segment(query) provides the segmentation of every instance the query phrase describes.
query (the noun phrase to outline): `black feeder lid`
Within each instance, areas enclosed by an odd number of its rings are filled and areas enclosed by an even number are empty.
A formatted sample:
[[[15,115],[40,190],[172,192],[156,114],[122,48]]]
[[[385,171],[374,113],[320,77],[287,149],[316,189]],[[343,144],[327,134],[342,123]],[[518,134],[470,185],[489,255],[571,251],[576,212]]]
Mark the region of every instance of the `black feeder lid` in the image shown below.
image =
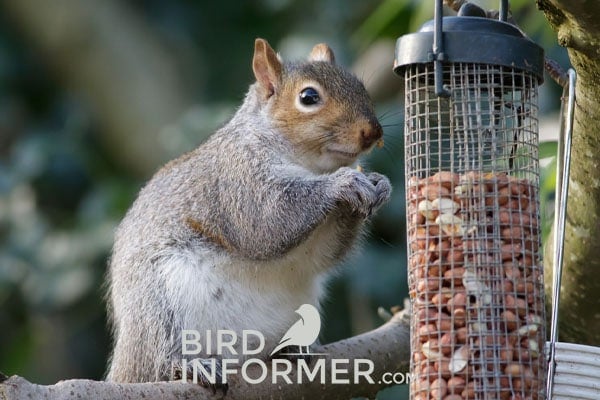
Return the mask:
[[[539,84],[543,83],[544,55],[543,49],[523,35],[518,28],[508,23],[491,19],[479,17],[457,16],[457,17],[443,17],[443,44],[444,52],[443,63],[477,63],[503,66],[523,70],[537,76]],[[434,62],[433,55],[434,20],[425,23],[418,32],[402,36],[396,42],[394,66],[394,72],[399,75],[404,72],[405,67],[414,64],[424,64]]]

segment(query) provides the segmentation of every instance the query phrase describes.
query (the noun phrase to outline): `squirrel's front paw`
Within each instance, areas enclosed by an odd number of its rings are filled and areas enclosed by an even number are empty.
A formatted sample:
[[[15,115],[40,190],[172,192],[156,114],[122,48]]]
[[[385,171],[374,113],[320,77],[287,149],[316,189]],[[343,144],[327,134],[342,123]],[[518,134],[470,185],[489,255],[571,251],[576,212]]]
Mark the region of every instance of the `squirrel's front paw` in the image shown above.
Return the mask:
[[[372,210],[375,211],[379,209],[384,203],[388,201],[391,195],[392,189],[391,183],[387,177],[383,175],[378,173],[373,172],[366,175],[369,180],[375,187],[375,191],[374,202],[372,205]]]
[[[338,201],[348,204],[353,211],[364,217],[368,217],[390,198],[391,191],[391,184],[386,176],[376,173],[372,173],[364,174],[356,170],[347,167],[343,167],[335,173],[335,196]]]

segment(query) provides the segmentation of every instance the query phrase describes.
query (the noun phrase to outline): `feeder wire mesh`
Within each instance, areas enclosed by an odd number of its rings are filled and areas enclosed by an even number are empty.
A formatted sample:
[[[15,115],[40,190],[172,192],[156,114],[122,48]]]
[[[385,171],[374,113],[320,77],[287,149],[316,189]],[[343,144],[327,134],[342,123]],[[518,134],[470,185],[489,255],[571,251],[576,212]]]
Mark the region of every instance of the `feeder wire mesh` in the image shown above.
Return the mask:
[[[543,354],[545,341],[543,280],[540,247],[538,132],[537,105],[539,74],[508,61],[501,63],[461,60],[472,56],[457,55],[461,62],[443,62],[441,75],[448,97],[436,96],[434,62],[421,52],[406,45],[432,41],[427,27],[424,32],[400,39],[397,46],[396,70],[405,76],[405,144],[409,287],[412,305],[411,334],[411,399],[539,399],[544,397],[546,362]],[[480,18],[463,18],[471,25],[480,28]],[[452,55],[452,32],[446,32],[446,43]],[[451,21],[451,26],[458,27],[460,17]],[[505,24],[500,23],[500,31],[506,32]]]

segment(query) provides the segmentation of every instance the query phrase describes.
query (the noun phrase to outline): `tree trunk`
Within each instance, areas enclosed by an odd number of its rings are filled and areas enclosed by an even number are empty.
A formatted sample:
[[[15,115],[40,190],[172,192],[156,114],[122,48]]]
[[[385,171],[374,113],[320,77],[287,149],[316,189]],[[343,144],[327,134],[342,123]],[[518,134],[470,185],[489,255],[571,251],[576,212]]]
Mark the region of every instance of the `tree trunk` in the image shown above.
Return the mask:
[[[572,149],[572,160],[567,213],[564,263],[559,314],[559,329],[561,341],[600,346],[600,280],[598,276],[600,271],[600,176],[598,172],[600,165],[600,55],[600,1],[538,0],[537,4],[556,31],[560,45],[567,47],[571,62],[578,75]],[[552,246],[546,246],[545,258],[546,280],[546,290],[548,297],[552,276]]]

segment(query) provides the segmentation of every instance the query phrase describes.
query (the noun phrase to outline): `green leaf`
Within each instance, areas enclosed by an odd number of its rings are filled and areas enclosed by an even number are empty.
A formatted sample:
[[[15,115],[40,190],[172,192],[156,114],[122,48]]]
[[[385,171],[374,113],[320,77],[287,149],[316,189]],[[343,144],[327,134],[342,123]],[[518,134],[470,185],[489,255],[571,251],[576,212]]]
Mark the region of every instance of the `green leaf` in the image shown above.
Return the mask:
[[[381,34],[381,33],[409,4],[405,2],[394,0],[383,0],[374,11],[361,25],[353,36],[352,41],[356,43],[361,43],[366,44],[370,43]]]
[[[546,141],[544,142],[540,142],[539,145],[539,158],[541,159],[545,158],[554,157],[557,155],[558,147],[558,142],[556,141]]]

